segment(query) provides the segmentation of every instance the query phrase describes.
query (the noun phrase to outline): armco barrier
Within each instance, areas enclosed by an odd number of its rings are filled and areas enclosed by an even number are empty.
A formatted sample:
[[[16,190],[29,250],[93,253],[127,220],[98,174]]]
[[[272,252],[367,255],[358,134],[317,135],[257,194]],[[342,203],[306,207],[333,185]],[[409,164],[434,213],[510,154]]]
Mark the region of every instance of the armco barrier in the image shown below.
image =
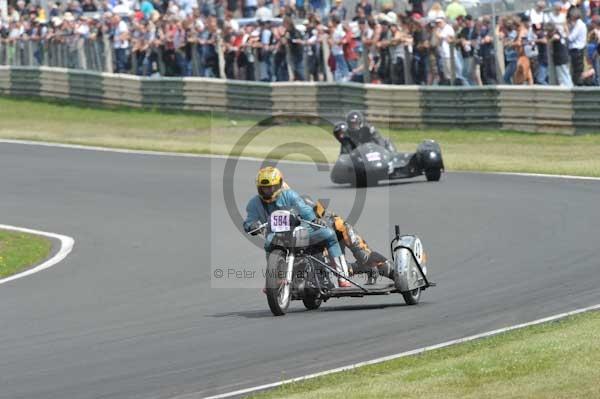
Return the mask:
[[[600,89],[594,88],[529,87],[524,86],[449,87],[389,86],[348,83],[263,83],[201,78],[143,78],[132,76],[44,67],[0,67],[0,95],[24,96],[63,99],[91,104],[194,111],[212,111],[222,113],[255,115],[263,117],[296,114],[338,120],[342,114],[352,109],[364,110],[370,119],[384,126],[388,124],[394,127],[431,127],[442,128],[457,127],[494,128],[533,132],[556,132],[566,134],[593,132],[600,133]]]

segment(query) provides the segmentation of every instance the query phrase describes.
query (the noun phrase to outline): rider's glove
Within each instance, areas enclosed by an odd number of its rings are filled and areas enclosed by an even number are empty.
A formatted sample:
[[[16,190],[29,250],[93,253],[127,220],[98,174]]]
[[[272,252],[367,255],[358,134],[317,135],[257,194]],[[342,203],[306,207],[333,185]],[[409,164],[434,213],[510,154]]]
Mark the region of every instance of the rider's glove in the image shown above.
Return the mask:
[[[317,218],[312,221],[312,222],[319,225],[326,227],[328,227],[328,226],[325,220],[321,218]]]
[[[260,228],[261,224],[259,221],[255,221],[248,226],[248,230],[246,231],[250,232],[251,235],[256,235],[260,233],[260,230],[257,230]]]

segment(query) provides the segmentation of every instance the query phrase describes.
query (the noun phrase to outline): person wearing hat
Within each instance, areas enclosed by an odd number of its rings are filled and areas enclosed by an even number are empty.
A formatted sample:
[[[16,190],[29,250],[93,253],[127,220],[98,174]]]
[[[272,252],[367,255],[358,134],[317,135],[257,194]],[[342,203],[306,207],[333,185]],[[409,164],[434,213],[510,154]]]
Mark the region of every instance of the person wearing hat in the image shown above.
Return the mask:
[[[463,16],[463,17],[467,15],[467,12],[465,8],[460,2],[460,0],[454,0],[447,6],[446,11],[446,17],[451,21],[452,21],[456,20],[459,16]]]

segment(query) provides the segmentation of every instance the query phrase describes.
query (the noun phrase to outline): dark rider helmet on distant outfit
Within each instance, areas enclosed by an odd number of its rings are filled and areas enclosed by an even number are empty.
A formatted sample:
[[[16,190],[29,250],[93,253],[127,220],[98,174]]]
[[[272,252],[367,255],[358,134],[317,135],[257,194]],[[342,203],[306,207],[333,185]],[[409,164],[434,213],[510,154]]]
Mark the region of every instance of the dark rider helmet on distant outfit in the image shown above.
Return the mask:
[[[351,111],[347,114],[346,118],[346,122],[349,130],[352,131],[357,131],[363,127],[364,125],[364,117],[362,113],[358,111]]]
[[[348,125],[344,122],[338,122],[334,127],[333,132],[336,139],[340,140],[344,138],[345,134],[348,130]]]

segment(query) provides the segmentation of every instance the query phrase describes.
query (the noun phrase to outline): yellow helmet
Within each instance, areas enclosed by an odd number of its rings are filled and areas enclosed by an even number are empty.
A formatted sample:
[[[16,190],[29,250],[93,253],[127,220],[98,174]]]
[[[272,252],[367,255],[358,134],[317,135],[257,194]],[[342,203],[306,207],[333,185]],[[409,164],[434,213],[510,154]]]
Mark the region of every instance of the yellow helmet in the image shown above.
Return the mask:
[[[275,201],[282,190],[283,184],[283,175],[277,168],[271,167],[266,167],[259,170],[256,179],[256,183],[258,194],[263,201],[269,203]]]

